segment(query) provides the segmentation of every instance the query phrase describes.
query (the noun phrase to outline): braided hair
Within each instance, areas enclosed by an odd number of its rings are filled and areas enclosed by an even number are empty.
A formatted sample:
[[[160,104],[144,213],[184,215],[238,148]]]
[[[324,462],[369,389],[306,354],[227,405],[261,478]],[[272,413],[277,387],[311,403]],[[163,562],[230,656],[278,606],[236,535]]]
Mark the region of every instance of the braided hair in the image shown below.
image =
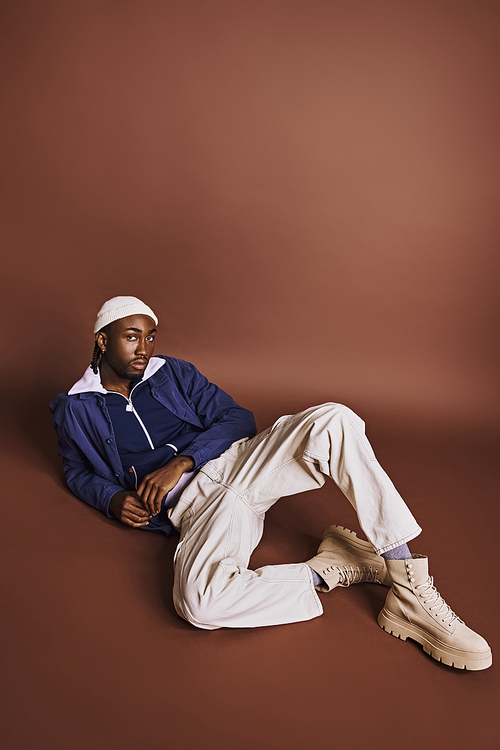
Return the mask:
[[[97,374],[98,372],[98,365],[101,357],[102,351],[99,345],[96,340],[94,347],[92,358],[90,366],[94,373]],[[108,332],[112,324],[108,324],[99,330],[98,333],[108,333]]]

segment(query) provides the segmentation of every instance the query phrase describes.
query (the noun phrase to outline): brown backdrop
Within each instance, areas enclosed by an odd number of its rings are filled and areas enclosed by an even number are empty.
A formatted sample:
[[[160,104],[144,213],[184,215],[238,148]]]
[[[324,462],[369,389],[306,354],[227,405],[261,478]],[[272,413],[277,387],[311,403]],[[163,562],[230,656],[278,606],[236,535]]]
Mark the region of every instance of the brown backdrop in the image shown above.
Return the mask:
[[[2,549],[7,657],[3,676],[6,747],[51,749],[214,748],[306,750],[321,745],[382,748],[396,735],[409,747],[496,747],[499,740],[493,709],[499,700],[497,671],[466,675],[437,665],[414,646],[387,637],[374,622],[384,594],[370,586],[324,596],[325,616],[310,623],[261,630],[198,632],[177,618],[171,603],[171,558],[176,541],[126,530],[72,499],[60,479],[46,403],[77,380],[91,357],[94,314],[105,299],[121,293],[142,296],[161,317],[159,351],[190,360],[256,414],[260,428],[280,414],[326,400],[343,401],[363,415],[378,454],[426,530],[416,545],[430,554],[438,585],[459,614],[495,644],[497,602],[495,597],[499,478],[494,439],[499,420],[497,343],[500,5],[492,0],[241,0],[84,0],[9,0],[2,4],[1,63],[5,355],[2,370],[5,454]],[[356,519],[339,494],[328,490],[284,501],[273,510],[254,564],[305,559],[314,551],[324,526],[335,520],[356,527]]]

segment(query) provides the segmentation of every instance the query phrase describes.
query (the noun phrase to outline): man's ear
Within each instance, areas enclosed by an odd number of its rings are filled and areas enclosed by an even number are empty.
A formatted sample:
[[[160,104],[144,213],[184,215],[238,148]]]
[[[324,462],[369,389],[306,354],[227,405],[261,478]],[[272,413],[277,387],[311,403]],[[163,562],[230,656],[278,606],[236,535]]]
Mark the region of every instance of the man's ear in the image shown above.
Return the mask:
[[[98,332],[96,335],[96,342],[103,353],[106,351],[107,342],[107,338],[106,334],[102,332]]]

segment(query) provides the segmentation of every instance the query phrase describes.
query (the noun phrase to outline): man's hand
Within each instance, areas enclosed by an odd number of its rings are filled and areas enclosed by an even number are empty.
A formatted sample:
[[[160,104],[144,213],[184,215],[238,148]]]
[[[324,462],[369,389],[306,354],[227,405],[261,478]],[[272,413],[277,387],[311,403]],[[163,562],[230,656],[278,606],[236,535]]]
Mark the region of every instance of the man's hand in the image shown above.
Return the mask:
[[[156,515],[161,510],[161,501],[166,494],[177,485],[183,473],[194,468],[194,462],[192,458],[188,456],[177,456],[170,461],[163,467],[151,473],[144,478],[139,487],[137,492],[144,506],[151,515]]]
[[[149,521],[151,517],[151,513],[146,508],[136,492],[132,491],[122,490],[113,495],[110,502],[110,510],[117,519],[131,527],[138,528],[145,526]]]

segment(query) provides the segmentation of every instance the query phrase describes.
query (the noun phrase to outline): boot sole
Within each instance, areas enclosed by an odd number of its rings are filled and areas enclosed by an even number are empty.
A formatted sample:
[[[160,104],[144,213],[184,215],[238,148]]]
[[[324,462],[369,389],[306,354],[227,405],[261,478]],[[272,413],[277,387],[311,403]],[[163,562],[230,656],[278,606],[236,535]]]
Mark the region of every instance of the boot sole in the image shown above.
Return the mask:
[[[419,643],[428,655],[448,666],[471,671],[484,670],[492,665],[492,656],[491,651],[479,653],[468,653],[451,648],[417,626],[399,618],[384,607],[379,614],[377,620],[380,627],[390,634],[404,641],[409,638]]]

